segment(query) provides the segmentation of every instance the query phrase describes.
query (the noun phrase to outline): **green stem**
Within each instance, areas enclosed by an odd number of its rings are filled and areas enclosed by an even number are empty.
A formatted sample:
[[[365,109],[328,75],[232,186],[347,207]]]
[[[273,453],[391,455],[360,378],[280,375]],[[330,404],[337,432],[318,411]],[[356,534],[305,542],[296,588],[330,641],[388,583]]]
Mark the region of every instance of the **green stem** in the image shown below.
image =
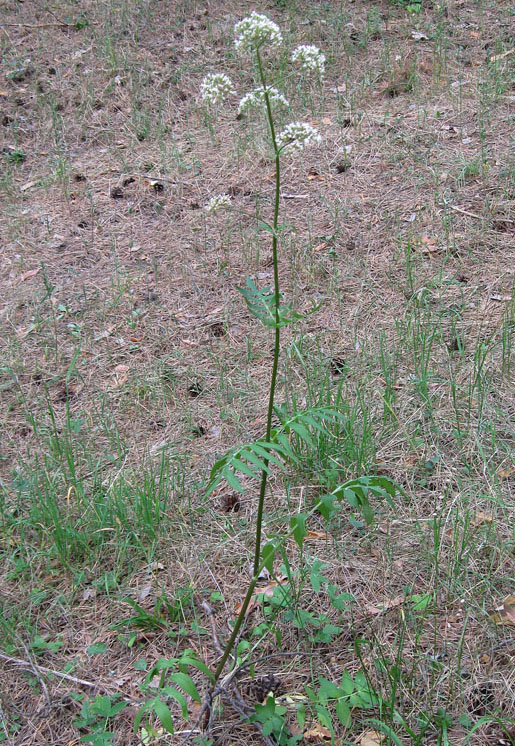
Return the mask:
[[[264,93],[267,117],[274,149],[275,161],[275,193],[272,246],[274,283],[275,325],[274,353],[270,383],[265,442],[270,442],[272,426],[273,409],[280,349],[280,338],[279,315],[280,294],[278,260],[278,243],[277,236],[280,194],[280,153],[277,144],[273,117],[269,95],[258,47],[256,51],[259,74]],[[262,471],[256,522],[255,547],[253,574],[257,574],[259,566],[264,505],[268,473],[268,460],[265,460],[265,467]]]
[[[274,290],[275,316],[275,335],[274,352],[270,384],[266,431],[266,442],[270,442],[272,427],[273,409],[280,350],[280,336],[279,317],[280,295],[278,260],[278,242],[277,235],[279,212],[280,190],[280,152],[277,143],[272,111],[267,85],[258,48],[256,51],[259,74],[264,93],[267,118],[274,150],[275,160],[275,196],[273,220],[272,254],[273,258]],[[220,677],[233,648],[242,625],[261,571],[263,566],[260,562],[260,556],[263,514],[268,472],[268,460],[264,460],[265,468],[262,472],[256,523],[255,546],[253,573],[247,592],[230,637],[226,645],[222,656],[214,673],[213,689]]]
[[[221,675],[234,645],[241,627],[245,618],[248,607],[252,598],[253,593],[259,577],[259,573],[255,573],[249,585],[247,592],[230,637],[225,647],[222,657],[219,662],[215,671],[211,689],[213,690]]]
[[[215,671],[212,683],[212,692],[215,686],[221,675],[231,652],[240,630],[253,595],[256,586],[262,571],[265,565],[262,561],[253,575],[240,611],[236,620],[233,630],[224,650],[223,655],[219,662]],[[322,502],[318,501],[306,514],[306,518],[308,518],[316,513],[320,509]],[[284,544],[288,539],[294,535],[294,528],[291,528],[283,539]]]

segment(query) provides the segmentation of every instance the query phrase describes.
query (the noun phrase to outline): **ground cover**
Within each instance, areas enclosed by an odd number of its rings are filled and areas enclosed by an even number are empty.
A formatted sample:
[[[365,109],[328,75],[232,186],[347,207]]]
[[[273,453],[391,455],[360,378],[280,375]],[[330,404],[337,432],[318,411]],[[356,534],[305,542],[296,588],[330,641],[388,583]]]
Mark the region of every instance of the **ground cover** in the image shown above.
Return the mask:
[[[281,193],[280,273],[285,297],[304,318],[284,328],[276,402],[288,410],[337,404],[342,420],[312,434],[313,447],[299,446],[297,467],[271,474],[264,516],[265,537],[287,533],[291,516],[312,508],[324,492],[361,475],[385,475],[399,484],[394,507],[373,498],[374,524],[347,505],[328,522],[317,512],[309,518],[302,550],[291,540],[253,601],[237,650],[238,684],[216,703],[210,729],[192,736],[202,744],[262,743],[268,737],[241,716],[251,711],[261,724],[283,723],[300,743],[503,744],[514,740],[514,644],[513,285],[513,14],[505,3],[284,2],[247,4],[131,0],[11,2],[1,5],[0,395],[2,401],[0,455],[0,738],[13,744],[182,743],[197,714],[194,692],[185,692],[185,713],[171,694],[166,702],[178,733],[168,735],[162,709],[148,712],[134,733],[134,721],[156,690],[143,682],[159,659],[181,658],[188,649],[213,670],[248,586],[259,484],[244,477],[244,495],[223,484],[206,496],[211,465],[228,449],[264,433],[273,338],[250,314],[237,287],[272,284],[270,234],[263,227],[273,209],[274,165],[267,133],[259,117],[238,114],[238,94],[217,111],[206,111],[198,92],[207,72],[226,72],[242,94],[255,87],[255,69],[235,55],[233,25],[252,9],[268,14],[284,32],[285,50],[272,59],[273,84],[287,95],[291,109],[279,112],[281,125],[298,118],[317,127],[323,142],[284,163]],[[326,56],[325,79],[300,81],[287,56],[299,44],[316,44]],[[229,194],[233,211],[210,215],[203,208],[214,195]],[[200,692],[208,686],[202,671],[190,672]]]

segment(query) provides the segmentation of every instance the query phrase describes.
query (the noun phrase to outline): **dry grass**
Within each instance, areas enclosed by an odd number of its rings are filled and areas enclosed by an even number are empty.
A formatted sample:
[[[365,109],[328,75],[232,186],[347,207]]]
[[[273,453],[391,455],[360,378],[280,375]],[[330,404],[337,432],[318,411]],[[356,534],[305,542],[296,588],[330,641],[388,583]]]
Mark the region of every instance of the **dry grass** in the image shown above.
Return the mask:
[[[144,674],[133,666],[191,647],[211,666],[218,658],[201,600],[217,590],[225,599],[214,604],[219,637],[225,638],[248,579],[255,503],[254,487],[238,502],[226,491],[204,500],[205,477],[217,454],[262,434],[272,349],[269,334],[251,320],[237,290],[249,272],[265,285],[272,280],[269,235],[258,230],[256,216],[270,214],[273,171],[260,124],[235,120],[235,106],[221,112],[210,135],[196,92],[207,71],[226,71],[244,92],[253,84],[231,51],[232,24],[248,10],[237,4],[145,0],[13,1],[1,4],[2,246],[0,256],[0,390],[2,398],[0,565],[0,616],[5,634],[4,656],[25,660],[25,669],[5,658],[0,665],[0,716],[9,744],[76,744],[83,734],[73,725],[81,707],[69,694],[119,694],[132,702],[111,724],[120,745],[140,742],[131,730]],[[322,309],[285,333],[279,399],[313,402],[339,388],[358,415],[350,435],[316,454],[303,472],[272,481],[266,532],[285,529],[291,513],[314,500],[328,466],[338,464],[340,477],[356,476],[357,467],[390,475],[408,492],[395,513],[378,504],[376,529],[353,526],[346,511],[324,539],[309,540],[303,557],[288,543],[288,558],[298,573],[300,606],[315,615],[326,613],[343,629],[331,642],[320,643],[278,615],[274,630],[256,649],[255,657],[298,651],[299,657],[258,663],[256,673],[280,678],[282,694],[299,694],[317,673],[333,681],[363,669],[387,700],[392,686],[384,670],[397,662],[402,670],[394,703],[408,721],[440,707],[452,718],[448,743],[464,745],[467,731],[457,718],[496,714],[509,725],[514,713],[514,645],[510,627],[495,624],[489,615],[515,588],[513,513],[513,404],[510,361],[513,329],[513,166],[509,148],[514,106],[511,10],[503,3],[427,3],[414,15],[392,4],[357,0],[351,4],[288,2],[254,6],[281,24],[289,43],[316,43],[329,59],[324,88],[293,96],[296,113],[319,126],[324,144],[284,168],[280,219],[295,229],[284,234],[280,270],[286,295],[304,312],[323,297]],[[195,600],[171,629],[142,632],[127,646],[130,634],[111,626],[133,613],[123,599],[136,598],[150,611],[163,588],[169,597],[191,584]],[[325,563],[324,576],[357,601],[343,616],[309,586],[309,569],[314,558]],[[228,706],[212,728],[216,745],[261,742]],[[207,217],[201,208],[214,193],[229,192],[239,212],[229,217]],[[491,722],[472,735],[471,744],[510,743],[504,729]],[[356,724],[338,743],[358,742],[370,712],[355,712]],[[45,505],[52,503],[68,528],[60,545]],[[161,488],[153,518],[137,512],[141,494],[154,498]],[[432,597],[426,613],[414,611],[413,593]],[[33,669],[38,665],[89,681],[88,685]],[[34,644],[38,635],[63,644],[54,651]],[[263,608],[253,610],[246,638],[263,618]],[[108,507],[117,501],[128,504],[126,520]],[[446,744],[432,729],[421,744]],[[106,653],[87,654],[97,640],[107,644]],[[286,64],[279,63],[278,77],[286,83]],[[378,605],[404,598],[380,614]],[[399,729],[401,743],[416,743]]]

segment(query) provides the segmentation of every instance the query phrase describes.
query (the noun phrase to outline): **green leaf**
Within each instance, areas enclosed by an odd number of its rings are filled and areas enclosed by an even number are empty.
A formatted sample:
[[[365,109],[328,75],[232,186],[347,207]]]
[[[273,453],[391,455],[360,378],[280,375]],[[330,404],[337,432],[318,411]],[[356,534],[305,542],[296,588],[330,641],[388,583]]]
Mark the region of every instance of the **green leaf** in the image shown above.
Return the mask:
[[[248,448],[249,452],[254,453],[263,458],[266,458],[269,462],[277,464],[279,467],[283,468],[283,463],[272,451],[284,452],[284,448],[281,444],[277,444],[273,442],[269,443],[266,448],[263,445],[264,441],[257,441],[254,443],[249,445]]]
[[[152,702],[152,709],[155,713],[160,721],[163,727],[168,733],[173,734],[174,732],[174,728],[171,713],[167,705],[157,696]],[[187,713],[187,706],[186,708],[186,715]],[[175,693],[179,694],[181,693],[177,692]]]
[[[400,739],[391,728],[391,727],[379,720],[375,719],[371,719],[367,720],[367,724],[369,724],[388,737],[394,746],[404,746]]]
[[[230,467],[223,469],[223,476],[227,482],[229,486],[233,488],[236,491],[242,493],[245,491],[243,486]]]
[[[319,677],[320,684],[319,691],[319,699],[324,702],[333,699],[338,699],[342,694],[339,688],[332,681],[328,680],[323,677]]]
[[[297,435],[302,440],[314,450],[317,448],[307,428],[300,422],[294,422],[289,425],[290,429],[294,431]]]
[[[335,501],[337,496],[334,494],[327,494],[320,497],[317,508],[320,513],[325,520],[328,521],[336,511]]]
[[[274,564],[276,549],[273,543],[268,543],[263,546],[262,551],[262,560],[265,567],[272,576],[274,572]]]
[[[161,689],[162,693],[168,696],[177,701],[181,708],[182,715],[185,720],[188,720],[189,715],[188,714],[187,702],[185,696],[178,690],[174,687],[166,686]]]
[[[200,695],[193,681],[189,675],[182,672],[178,672],[171,675],[170,679],[179,685],[194,701],[198,702],[202,701]]]
[[[317,716],[320,723],[327,728],[328,728],[331,733],[332,738],[334,738],[334,730],[330,713],[327,708],[317,705],[316,708]]]
[[[87,654],[90,655],[94,655],[102,653],[107,651],[108,648],[106,644],[102,642],[98,642],[93,644],[87,648]]]
[[[255,469],[250,466],[239,458],[235,456],[231,461],[231,466],[233,469],[253,478],[256,478],[258,475]],[[266,467],[263,463],[260,467],[261,471]]]
[[[306,719],[306,709],[305,705],[301,703],[301,704],[297,705],[296,712],[298,726],[300,731],[303,732],[304,730]]]
[[[251,449],[249,448],[244,454],[245,459],[250,462],[254,464],[261,471],[266,471],[269,475],[271,472],[271,470],[266,462],[255,453],[255,449]],[[267,452],[262,449],[261,450],[265,453],[265,457],[269,463],[272,460]],[[281,462],[274,458],[274,461],[280,464]]]
[[[213,675],[212,671],[208,668],[204,662],[197,657],[193,650],[187,649],[178,661],[179,667],[188,666],[192,666],[207,676],[209,680],[213,680]]]
[[[264,230],[269,233],[273,236],[277,236],[277,234],[273,226],[262,220],[259,220],[258,227],[262,230]]]
[[[319,560],[315,560],[312,565],[310,573],[310,582],[314,592],[319,593],[321,589],[323,583],[328,582],[321,572],[327,565]]]
[[[335,708],[337,716],[343,726],[347,728],[350,727],[352,721],[350,708],[347,703],[343,698],[339,698],[336,703]]]
[[[145,678],[145,682],[146,684],[150,683],[155,676],[163,670],[167,670],[177,665],[177,658],[172,658],[170,659],[160,658],[149,672]]]
[[[290,525],[293,530],[293,535],[296,542],[300,548],[302,548],[304,539],[307,534],[307,531],[305,526],[307,515],[302,513],[292,517],[290,521]]]
[[[355,690],[355,686],[354,681],[351,675],[345,670],[342,675],[340,686],[342,690],[346,696],[351,696]]]

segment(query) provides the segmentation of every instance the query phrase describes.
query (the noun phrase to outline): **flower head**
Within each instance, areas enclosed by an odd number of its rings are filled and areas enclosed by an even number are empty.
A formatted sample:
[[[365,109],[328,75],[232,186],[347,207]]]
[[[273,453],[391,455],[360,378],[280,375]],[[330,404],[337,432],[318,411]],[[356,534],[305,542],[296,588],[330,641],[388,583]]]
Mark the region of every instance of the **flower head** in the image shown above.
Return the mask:
[[[238,115],[246,115],[248,112],[265,104],[265,92],[263,88],[259,88],[246,94],[240,101],[238,108]],[[285,97],[274,87],[269,87],[267,90],[270,101],[272,105],[282,106],[286,108],[289,107],[289,103]]]
[[[237,51],[242,52],[252,52],[261,47],[263,43],[267,42],[273,47],[279,46],[282,42],[282,35],[278,26],[266,16],[253,11],[250,15],[236,24],[234,29],[236,37],[235,44]]]
[[[209,214],[214,214],[219,211],[222,211],[226,209],[231,207],[231,199],[229,195],[225,194],[220,194],[211,198],[205,207],[205,211]]]
[[[215,105],[219,103],[228,95],[234,94],[235,92],[232,82],[228,76],[223,73],[209,73],[203,80],[200,89],[200,93],[203,101],[209,105]]]
[[[325,70],[325,63],[326,59],[324,54],[314,45],[301,45],[292,52],[291,59],[294,62],[299,62],[301,68],[304,72],[311,73],[313,72],[323,77]]]
[[[294,122],[287,125],[279,134],[277,138],[277,145],[283,152],[292,153],[301,151],[308,145],[321,142],[321,137],[317,130],[308,123],[298,122]]]

